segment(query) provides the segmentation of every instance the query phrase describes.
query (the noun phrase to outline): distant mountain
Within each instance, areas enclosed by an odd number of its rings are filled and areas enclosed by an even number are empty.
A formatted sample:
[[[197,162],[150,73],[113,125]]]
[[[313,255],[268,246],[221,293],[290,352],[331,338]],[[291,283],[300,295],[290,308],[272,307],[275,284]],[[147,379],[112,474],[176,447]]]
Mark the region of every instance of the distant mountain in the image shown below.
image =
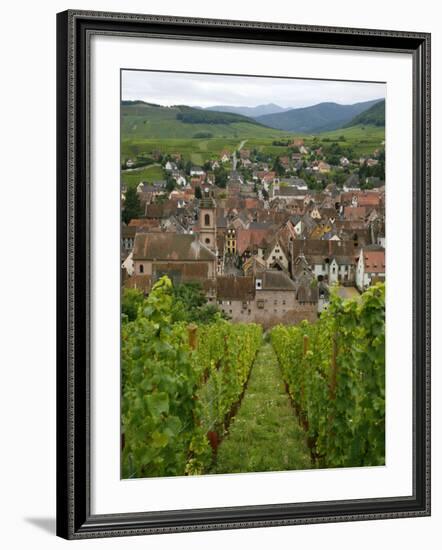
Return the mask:
[[[381,100],[377,99],[370,101],[362,102],[350,105],[343,105],[331,102],[326,102],[308,107],[292,109],[284,112],[260,116],[256,117],[256,120],[267,126],[287,131],[303,133],[317,133],[339,129],[346,125],[355,117],[368,109]]]
[[[222,112],[228,112],[243,115],[252,118],[260,117],[259,116],[285,112],[290,109],[281,107],[272,103],[252,107],[242,106],[230,106],[220,105],[216,106],[206,107],[205,110],[208,110]]]
[[[130,139],[208,139],[212,137],[237,138],[257,137],[280,138],[283,132],[265,126],[254,119],[235,113],[206,110],[190,107],[185,105],[165,106],[139,101],[125,101],[121,101],[121,132],[123,141]]]
[[[347,123],[345,127],[360,125],[364,125],[385,126],[385,100],[381,100],[373,105],[369,108],[356,116]]]

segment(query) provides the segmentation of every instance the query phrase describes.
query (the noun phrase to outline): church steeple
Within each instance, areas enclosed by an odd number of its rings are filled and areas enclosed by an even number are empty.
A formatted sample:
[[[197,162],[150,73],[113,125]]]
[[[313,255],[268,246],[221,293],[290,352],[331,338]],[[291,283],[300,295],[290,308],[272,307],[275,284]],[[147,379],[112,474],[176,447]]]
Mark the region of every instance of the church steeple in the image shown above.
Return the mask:
[[[214,199],[208,195],[206,195],[200,200],[199,215],[199,227],[200,241],[211,250],[216,250],[216,209]]]

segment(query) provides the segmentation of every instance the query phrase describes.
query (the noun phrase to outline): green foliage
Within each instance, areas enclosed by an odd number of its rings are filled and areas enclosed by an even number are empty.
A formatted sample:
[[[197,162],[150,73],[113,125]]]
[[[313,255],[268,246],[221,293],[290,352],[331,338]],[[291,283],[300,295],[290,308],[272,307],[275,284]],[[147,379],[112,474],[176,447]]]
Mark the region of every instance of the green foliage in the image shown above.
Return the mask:
[[[180,111],[176,115],[177,120],[187,123],[194,124],[222,124],[227,125],[236,122],[245,122],[249,124],[259,125],[260,124],[253,119],[244,116],[227,112],[221,112],[196,109],[185,106],[179,106]]]
[[[128,188],[125,196],[124,207],[122,213],[122,218],[123,222],[127,224],[133,219],[135,219],[142,215],[142,209],[136,189],[137,188]]]
[[[220,436],[224,435],[229,413],[232,407],[239,399],[242,393],[256,354],[260,346],[262,337],[262,329],[260,325],[252,324],[234,324],[224,320],[219,320],[213,324],[200,326],[198,330],[198,340],[199,344],[196,352],[195,363],[203,378],[207,378],[207,382],[202,387],[198,394],[202,409],[201,414],[201,421],[205,430],[217,432]]]
[[[186,332],[181,324],[171,324],[173,300],[171,280],[164,277],[156,283],[136,320],[122,325],[122,366],[123,370],[122,411],[123,432],[125,444],[122,455],[122,477],[141,477],[179,475],[185,471],[193,438],[200,435],[194,421],[198,408],[194,396],[197,386],[198,374],[193,367],[191,351],[188,345]]]
[[[180,318],[184,304],[190,305],[194,312],[200,312],[207,308],[199,289],[186,285],[174,290],[169,277],[162,277],[154,286],[148,298],[138,305],[136,319],[122,324],[122,427],[124,438],[122,453],[122,477],[152,477],[200,474],[208,469],[213,458],[207,433],[213,427],[218,431],[224,426],[229,412],[241,394],[261,339],[261,328],[256,325],[233,325],[213,314],[212,323],[197,327],[196,342],[186,322]]]
[[[274,161],[273,163],[272,170],[279,176],[284,175],[285,173],[285,169],[281,163],[280,160],[279,156],[277,156]]]
[[[330,307],[314,325],[304,322],[295,327],[277,326],[271,333],[271,339],[297,412],[310,440],[313,453],[321,467],[341,467],[382,465],[385,461],[385,286],[379,283],[367,290],[359,300],[343,300],[336,295],[332,296]]]
[[[218,187],[222,188],[226,188],[228,176],[227,172],[223,166],[219,166],[221,167],[215,169],[214,171],[215,179],[215,183]]]
[[[123,291],[122,300],[122,313],[124,321],[133,321],[137,318],[139,306],[143,303],[144,297],[142,292],[136,289],[126,289],[126,287]]]
[[[208,304],[200,283],[195,282],[177,284],[173,289],[174,299],[173,322],[184,321],[188,323],[210,323],[222,318],[224,314],[219,311],[217,307]]]
[[[196,132],[192,137],[195,139],[206,139],[214,137],[212,136],[214,135],[210,132],[206,132],[200,131],[202,132]]]
[[[121,172],[121,178],[122,182],[126,184],[130,188],[134,188],[141,182],[153,183],[151,182],[165,179],[164,178],[164,172],[161,166],[156,164],[152,164],[154,165],[147,166],[141,169],[133,170],[125,170]]]
[[[365,111],[361,113],[352,119],[346,126],[365,125],[372,125],[381,127],[385,126],[385,99],[377,103]]]
[[[196,186],[195,189],[195,198],[198,199],[202,199],[202,193],[201,188],[200,186]]]

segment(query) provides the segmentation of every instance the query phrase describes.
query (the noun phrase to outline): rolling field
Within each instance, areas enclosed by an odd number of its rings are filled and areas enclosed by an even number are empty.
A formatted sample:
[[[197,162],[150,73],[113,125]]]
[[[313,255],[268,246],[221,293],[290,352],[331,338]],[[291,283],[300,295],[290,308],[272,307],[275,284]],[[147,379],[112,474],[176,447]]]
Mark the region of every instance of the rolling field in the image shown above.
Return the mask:
[[[316,135],[292,133],[263,126],[250,119],[230,114],[231,120],[214,122],[204,118],[210,116],[225,116],[215,113],[209,114],[187,107],[165,107],[148,104],[122,105],[121,120],[121,162],[144,155],[151,156],[156,150],[163,154],[180,154],[185,162],[190,161],[196,165],[201,165],[210,160],[219,159],[222,151],[227,150],[231,153],[238,148],[242,141],[246,141],[245,148],[255,149],[272,157],[287,155],[292,151],[286,146],[273,145],[275,141],[291,141],[295,138],[303,138],[306,146],[313,147],[335,143],[345,148],[351,147],[355,157],[371,154],[374,150],[380,147],[385,138],[385,128],[376,126],[362,125],[325,132]],[[123,174],[123,181],[131,183],[140,177],[149,181],[153,179],[161,179],[163,175],[158,168],[150,168],[145,172]],[[182,119],[187,116],[191,119]]]
[[[370,126],[366,126],[355,126],[322,133],[317,135],[319,142],[325,139],[330,140],[330,142],[336,142],[343,147],[351,147],[354,151],[356,156],[370,154],[376,149],[381,147],[381,143],[385,140],[385,127]],[[305,136],[304,139],[306,145],[310,147],[315,136]],[[340,139],[342,137],[346,138],[344,140]]]
[[[164,171],[160,165],[152,165],[138,170],[126,171],[121,171],[121,179],[123,183],[130,187],[138,185],[142,181],[152,183],[153,181],[162,180],[164,179]]]
[[[211,159],[218,158],[223,148],[232,152],[239,143],[239,139],[197,139],[143,138],[123,137],[121,149],[122,159],[132,157],[142,153],[150,153],[154,151],[159,151],[163,154],[172,154],[179,153],[185,161],[191,160],[192,155],[200,155],[203,161]]]

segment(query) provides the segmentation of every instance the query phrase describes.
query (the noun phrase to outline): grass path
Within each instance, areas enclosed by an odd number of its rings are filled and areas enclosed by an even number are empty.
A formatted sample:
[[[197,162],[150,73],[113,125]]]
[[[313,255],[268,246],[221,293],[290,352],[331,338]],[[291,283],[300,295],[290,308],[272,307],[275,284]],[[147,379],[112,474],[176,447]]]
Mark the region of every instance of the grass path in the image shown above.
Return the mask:
[[[310,456],[302,429],[299,425],[284,388],[282,377],[274,350],[269,343],[265,343],[258,352],[240,408],[229,428],[229,433],[218,448],[217,461],[210,473],[224,473],[278,471],[311,468]]]

